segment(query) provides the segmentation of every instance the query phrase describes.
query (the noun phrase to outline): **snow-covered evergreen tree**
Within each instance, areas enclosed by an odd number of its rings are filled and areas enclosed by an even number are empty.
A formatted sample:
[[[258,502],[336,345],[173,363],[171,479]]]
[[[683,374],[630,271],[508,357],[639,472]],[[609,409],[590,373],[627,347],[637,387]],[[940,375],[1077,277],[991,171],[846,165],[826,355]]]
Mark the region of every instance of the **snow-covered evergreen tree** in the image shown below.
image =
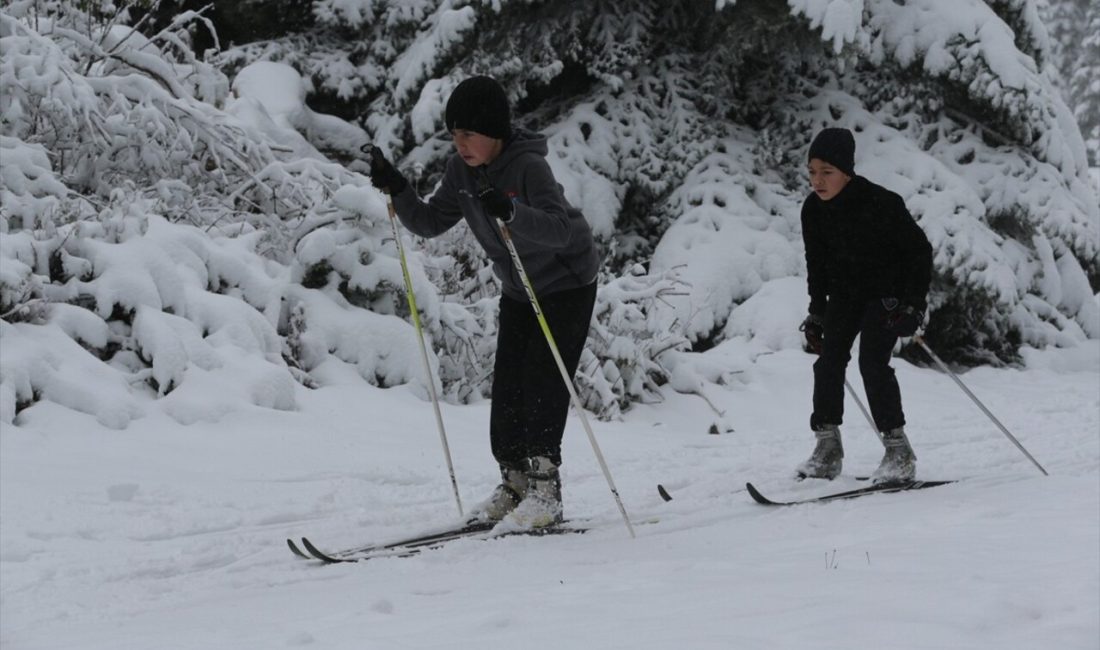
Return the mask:
[[[1086,6],[1082,22],[1083,28],[1082,38],[1076,52],[1075,63],[1070,81],[1070,96],[1078,122],[1081,126],[1093,167],[1100,167],[1100,5],[1096,2],[1089,2]]]
[[[1048,0],[1040,3],[1040,12],[1050,31],[1052,62],[1060,75],[1059,84],[1067,101],[1072,109],[1084,136],[1091,166],[1100,168],[1100,5],[1090,0]]]
[[[140,413],[139,392],[146,391],[181,422],[204,416],[188,396],[188,377],[203,373],[247,378],[227,384],[226,401],[292,409],[291,376],[307,386],[342,380],[349,372],[381,386],[422,381],[385,202],[362,174],[357,148],[370,140],[394,156],[422,194],[431,193],[452,146],[442,124],[445,101],[458,81],[477,72],[501,79],[516,106],[516,119],[548,134],[551,165],[570,200],[585,212],[607,254],[593,332],[578,381],[588,408],[611,418],[637,400],[658,399],[661,384],[705,397],[708,386],[733,382],[756,354],[799,344],[794,328],[805,309],[799,209],[806,192],[804,152],[822,126],[846,126],[857,134],[857,172],[900,193],[936,248],[928,340],[943,355],[961,361],[1013,361],[1020,346],[1071,345],[1100,336],[1096,291],[1100,284],[1100,202],[1090,185],[1082,131],[1056,89],[1048,61],[1057,58],[1034,0],[794,0],[789,1],[295,0],[203,8],[188,0],[130,7],[66,0],[15,0],[0,8],[0,346],[0,422],[37,400],[52,399],[119,427]],[[479,399],[489,386],[498,291],[483,254],[461,227],[434,241],[408,238],[412,280],[445,396],[460,401]],[[106,376],[94,394],[59,379]],[[1080,79],[1095,94],[1095,74]]]
[[[608,273],[616,275],[640,261],[661,274],[676,267],[692,288],[654,321],[678,326],[699,351],[717,343],[734,308],[769,281],[801,273],[797,210],[804,193],[803,155],[815,130],[833,123],[857,130],[859,170],[901,193],[936,246],[936,281],[927,338],[954,358],[1012,358],[1019,343],[1042,345],[1100,335],[1093,293],[1099,277],[1096,197],[1089,183],[1081,134],[1043,69],[1051,44],[1034,2],[868,2],[849,0],[804,0],[787,3],[699,2],[399,2],[315,1],[316,27],[285,39],[235,49],[226,60],[287,59],[358,110],[370,136],[412,167],[426,170],[420,189],[430,191],[448,147],[442,124],[443,105],[454,84],[471,73],[491,74],[509,87],[521,115],[550,135],[554,168],[571,199],[585,211],[609,251]],[[422,242],[429,251],[451,243]]]

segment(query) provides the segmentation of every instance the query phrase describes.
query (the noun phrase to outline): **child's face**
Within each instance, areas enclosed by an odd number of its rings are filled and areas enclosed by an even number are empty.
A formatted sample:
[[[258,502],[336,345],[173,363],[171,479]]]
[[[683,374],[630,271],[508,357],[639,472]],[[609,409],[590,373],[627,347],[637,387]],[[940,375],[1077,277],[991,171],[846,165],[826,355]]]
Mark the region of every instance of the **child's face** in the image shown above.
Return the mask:
[[[809,178],[813,190],[821,200],[828,201],[835,197],[847,184],[852,178],[832,165],[816,158],[810,160],[808,167]]]
[[[472,131],[461,129],[456,129],[451,132],[456,150],[465,163],[471,167],[475,167],[487,164],[496,158],[500,153],[503,144],[502,140],[486,136]]]

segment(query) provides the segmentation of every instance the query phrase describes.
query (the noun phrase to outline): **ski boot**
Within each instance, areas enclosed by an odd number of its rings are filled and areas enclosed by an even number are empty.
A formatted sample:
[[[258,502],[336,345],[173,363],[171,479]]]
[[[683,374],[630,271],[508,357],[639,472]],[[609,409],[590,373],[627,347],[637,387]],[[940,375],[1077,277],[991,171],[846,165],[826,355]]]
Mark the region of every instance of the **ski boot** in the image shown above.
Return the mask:
[[[506,518],[505,522],[509,527],[520,530],[526,530],[550,527],[563,522],[563,512],[561,482],[558,467],[549,458],[539,456],[527,459],[527,486],[525,496],[519,504]]]
[[[475,506],[468,516],[469,523],[482,522],[497,522],[513,511],[526,495],[528,490],[528,478],[526,473],[520,469],[501,464],[500,468],[502,479],[501,483],[495,488],[489,498]]]
[[[821,478],[831,480],[840,474],[844,455],[839,428],[837,425],[824,425],[814,430],[817,441],[815,448],[810,458],[799,465],[796,469],[796,474],[799,479],[812,478]]]
[[[885,447],[885,454],[879,466],[872,475],[872,483],[877,484],[912,481],[915,477],[916,457],[902,426],[882,433],[882,440]]]

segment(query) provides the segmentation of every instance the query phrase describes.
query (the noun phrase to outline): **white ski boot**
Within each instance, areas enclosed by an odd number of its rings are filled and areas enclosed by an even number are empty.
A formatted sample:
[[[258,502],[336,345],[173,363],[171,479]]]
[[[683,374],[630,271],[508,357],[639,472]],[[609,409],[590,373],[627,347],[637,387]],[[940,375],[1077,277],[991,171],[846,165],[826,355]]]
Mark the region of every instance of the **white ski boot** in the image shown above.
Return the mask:
[[[879,466],[872,475],[872,482],[876,484],[911,481],[915,478],[916,457],[902,426],[883,433],[882,440],[885,447],[885,454]]]
[[[526,495],[528,490],[528,478],[526,473],[521,469],[500,465],[502,481],[494,490],[488,499],[474,506],[468,516],[468,522],[497,522],[513,511]]]
[[[817,443],[810,458],[799,465],[796,469],[796,475],[800,478],[821,478],[831,480],[840,474],[844,456],[839,427],[835,425],[825,425],[815,431]]]
[[[527,486],[525,496],[519,504],[505,519],[503,523],[513,530],[526,530],[550,527],[563,522],[563,511],[560,475],[558,467],[547,457],[535,457],[527,460]]]

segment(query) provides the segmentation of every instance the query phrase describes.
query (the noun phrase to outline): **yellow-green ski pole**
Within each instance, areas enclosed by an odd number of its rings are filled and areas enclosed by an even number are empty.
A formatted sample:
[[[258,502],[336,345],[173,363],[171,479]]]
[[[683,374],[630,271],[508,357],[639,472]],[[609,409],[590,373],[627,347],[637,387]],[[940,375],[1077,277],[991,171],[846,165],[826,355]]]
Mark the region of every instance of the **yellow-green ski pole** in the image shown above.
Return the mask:
[[[499,229],[534,310],[540,326],[569,393],[575,409],[580,418],[601,469],[631,537],[635,538],[635,533],[620,496],[616,488],[608,467],[588,421],[572,380],[563,361],[548,324],[537,299],[535,292],[512,240],[508,226],[502,220],[496,219]]]
[[[389,217],[394,238],[398,250],[411,316],[417,335],[423,363],[426,382],[433,406],[438,429],[454,495],[460,518],[465,517],[458,488],[446,434],[427,352],[424,336],[402,240],[400,234],[395,210],[391,196],[385,192]]]

